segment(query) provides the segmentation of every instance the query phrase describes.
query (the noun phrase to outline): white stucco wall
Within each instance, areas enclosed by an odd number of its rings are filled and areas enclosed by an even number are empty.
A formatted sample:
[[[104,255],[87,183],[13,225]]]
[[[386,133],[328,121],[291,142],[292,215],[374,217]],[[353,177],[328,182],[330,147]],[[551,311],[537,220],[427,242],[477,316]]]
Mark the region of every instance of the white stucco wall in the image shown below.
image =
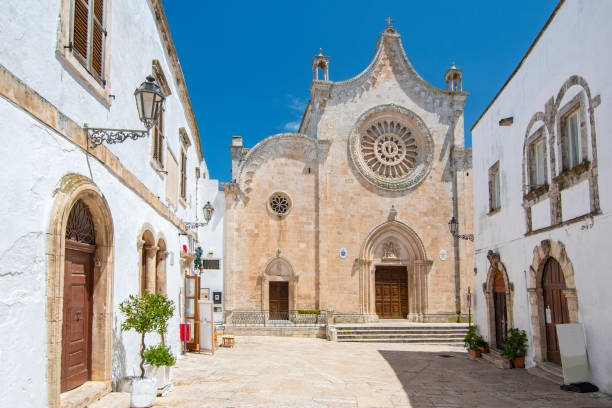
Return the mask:
[[[47,407],[47,337],[46,316],[48,232],[53,202],[52,193],[62,177],[69,173],[77,173],[89,178],[98,186],[109,205],[114,231],[114,258],[112,336],[112,382],[138,371],[140,339],[136,333],[120,331],[122,317],[118,310],[119,303],[139,291],[139,259],[137,246],[138,234],[145,222],[153,226],[156,239],[163,236],[170,254],[167,259],[167,296],[176,303],[177,311],[170,323],[166,341],[177,355],[181,353],[178,332],[180,297],[183,280],[180,269],[180,248],[185,241],[176,227],[110,172],[97,160],[16,105],[0,96],[0,153],[4,163],[0,178],[4,199],[0,201],[0,294],[0,377],[5,385],[0,392],[0,407]],[[174,215],[185,221],[195,221],[196,203],[195,167],[200,167],[207,178],[206,164],[200,161],[195,141],[189,123],[187,107],[181,102],[174,72],[155,22],[150,1],[120,0],[108,1],[109,13],[110,68],[108,82],[115,97],[109,108],[89,91],[71,70],[55,55],[61,1],[5,0],[0,3],[0,64],[66,116],[80,125],[85,123],[93,127],[144,129],[138,118],[133,92],[152,70],[152,59],[159,60],[172,92],[166,100],[165,123],[165,141],[176,157],[180,157],[179,127],[184,127],[193,143],[187,150],[187,206],[178,205]],[[107,146],[126,168],[140,180],[150,192],[166,204],[166,176],[155,171],[150,164],[152,140],[148,138]],[[218,200],[209,188],[198,200]],[[219,217],[223,217],[223,203],[215,203]],[[211,235],[221,234],[222,227],[216,227]],[[156,336],[150,335],[147,343],[157,342]],[[215,225],[224,225],[215,218]]]
[[[478,272],[475,281],[475,319],[486,336],[487,318],[486,304],[482,288],[489,265],[486,256],[488,249],[498,252],[514,285],[513,311],[514,326],[526,330],[532,342],[531,310],[528,302],[527,289],[534,248],[544,239],[562,242],[573,265],[579,306],[579,322],[584,324],[589,358],[592,368],[593,382],[606,392],[612,392],[612,359],[609,353],[609,344],[612,332],[609,316],[612,312],[612,301],[608,295],[610,283],[608,254],[610,247],[609,231],[611,226],[612,192],[609,181],[612,176],[612,164],[607,158],[612,151],[612,140],[608,136],[612,130],[611,100],[612,96],[612,83],[609,79],[609,68],[612,62],[609,40],[612,36],[612,28],[607,21],[612,14],[612,3],[608,1],[567,0],[513,78],[473,129],[475,262]],[[523,208],[522,176],[523,148],[528,125],[535,112],[544,112],[546,103],[552,98],[556,98],[562,86],[572,75],[579,75],[587,81],[593,99],[599,95],[602,101],[594,113],[597,141],[599,196],[602,215],[595,216],[593,225],[587,220],[526,236],[525,212]],[[563,221],[590,212],[588,184],[582,183],[561,193]],[[488,215],[488,169],[496,160],[500,160],[502,205],[499,213]],[[550,205],[544,211],[543,203],[532,211],[534,229],[550,226]],[[579,87],[571,87],[563,98],[561,106],[579,92],[585,92]],[[498,125],[499,120],[511,116],[515,119],[512,126],[504,127]],[[533,366],[533,349],[530,345],[527,364]],[[536,130],[543,122],[538,122],[531,130]],[[561,158],[557,151],[556,155],[558,166]]]
[[[213,259],[219,259],[220,270],[204,270],[201,275],[200,288],[209,288],[209,296],[211,301],[213,292],[223,292],[224,287],[223,272],[224,237],[223,232],[224,228],[225,206],[225,196],[223,192],[219,190],[219,183],[217,180],[205,179],[200,179],[198,183],[198,193],[207,199],[202,201],[200,207],[208,201],[212,204],[215,210],[209,224],[198,229],[198,245],[202,246],[203,254],[202,258]],[[221,306],[221,311],[217,312],[213,312],[213,323],[224,323],[224,295],[222,295],[222,304],[213,305],[213,307]],[[209,255],[209,251],[213,251],[213,255]]]

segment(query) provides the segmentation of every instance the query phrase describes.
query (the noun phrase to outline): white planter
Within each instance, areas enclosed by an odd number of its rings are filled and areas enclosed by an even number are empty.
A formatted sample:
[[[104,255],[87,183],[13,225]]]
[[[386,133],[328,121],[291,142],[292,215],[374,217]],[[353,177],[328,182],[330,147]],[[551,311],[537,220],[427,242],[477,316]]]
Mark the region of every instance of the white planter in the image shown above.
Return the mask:
[[[173,370],[173,366],[156,366],[145,364],[145,375],[152,378],[156,379],[157,385],[157,389],[163,389],[169,384],[172,379]]]
[[[157,393],[157,383],[156,379],[149,377],[142,378],[139,376],[129,376],[122,379],[119,388],[121,392],[127,392],[131,394],[131,401],[130,406],[134,408],[147,408],[153,406],[155,402]]]

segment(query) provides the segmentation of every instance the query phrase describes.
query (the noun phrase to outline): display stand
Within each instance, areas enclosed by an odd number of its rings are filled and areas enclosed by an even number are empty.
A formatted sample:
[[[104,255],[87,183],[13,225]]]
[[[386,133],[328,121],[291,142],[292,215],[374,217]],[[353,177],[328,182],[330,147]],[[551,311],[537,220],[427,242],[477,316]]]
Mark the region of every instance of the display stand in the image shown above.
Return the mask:
[[[199,323],[199,351],[207,353],[214,354],[214,339],[213,316],[213,305],[212,301],[206,300],[199,300],[198,305],[200,322]]]

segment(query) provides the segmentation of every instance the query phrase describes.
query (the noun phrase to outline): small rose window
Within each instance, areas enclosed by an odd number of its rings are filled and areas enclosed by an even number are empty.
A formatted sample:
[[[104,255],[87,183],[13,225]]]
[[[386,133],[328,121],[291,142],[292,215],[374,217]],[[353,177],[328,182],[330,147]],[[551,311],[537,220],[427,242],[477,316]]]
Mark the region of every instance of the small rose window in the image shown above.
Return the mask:
[[[276,215],[280,217],[284,217],[289,213],[291,206],[291,201],[288,195],[284,193],[280,192],[275,192],[277,193],[272,194],[268,202],[268,206],[271,212]]]

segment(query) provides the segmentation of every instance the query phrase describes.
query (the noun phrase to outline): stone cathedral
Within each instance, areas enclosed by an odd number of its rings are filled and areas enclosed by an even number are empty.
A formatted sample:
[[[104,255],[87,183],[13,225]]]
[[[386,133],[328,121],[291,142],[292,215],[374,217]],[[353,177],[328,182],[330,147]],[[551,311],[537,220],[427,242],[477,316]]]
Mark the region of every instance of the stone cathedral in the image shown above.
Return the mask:
[[[466,296],[468,287],[473,291],[473,243],[458,236],[471,234],[473,227],[471,161],[471,149],[464,148],[464,110],[467,93],[462,91],[462,71],[453,65],[445,74],[446,90],[440,89],[422,79],[407,58],[398,33],[389,23],[376,42],[374,58],[365,71],[350,79],[337,82],[330,80],[329,57],[320,53],[312,59],[313,79],[310,88],[311,97],[303,115],[298,133],[286,133],[270,136],[251,148],[243,147],[241,136],[234,136],[231,144],[232,182],[224,184],[226,197],[225,242],[225,307],[227,316],[243,311],[264,311],[270,320],[286,320],[283,314],[301,310],[334,310],[336,321],[370,322],[385,318],[424,322],[455,321],[467,313]],[[449,233],[449,219],[458,219],[459,235]]]

